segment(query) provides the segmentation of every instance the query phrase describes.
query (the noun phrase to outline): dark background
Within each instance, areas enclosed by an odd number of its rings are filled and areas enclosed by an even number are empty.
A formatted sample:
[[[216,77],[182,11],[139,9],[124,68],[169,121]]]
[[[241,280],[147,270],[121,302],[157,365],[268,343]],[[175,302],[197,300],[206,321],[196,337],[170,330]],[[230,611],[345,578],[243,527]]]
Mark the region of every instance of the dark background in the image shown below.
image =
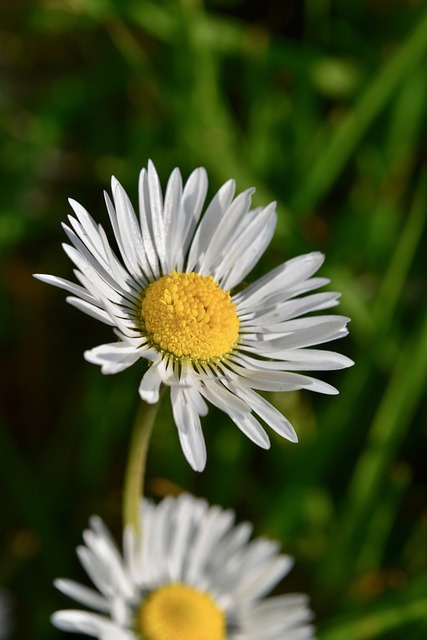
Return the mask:
[[[427,196],[426,118],[427,110],[427,3],[414,0],[319,0],[283,2],[208,1],[20,0],[0,4],[0,282],[1,411],[0,416],[0,584],[11,594],[15,638],[60,638],[48,621],[53,610],[76,606],[52,588],[52,580],[60,575],[86,581],[73,552],[92,512],[102,515],[119,540],[122,480],[142,364],[111,378],[83,360],[83,350],[111,340],[111,330],[67,305],[62,292],[31,279],[35,271],[73,279],[71,265],[59,245],[66,239],[59,225],[70,211],[66,197],[76,198],[107,228],[102,192],[114,173],[136,203],[138,171],[152,157],[164,186],[173,166],[179,166],[185,178],[199,164],[208,168],[211,195],[232,176],[240,190],[256,185],[255,205],[278,199],[279,223],[273,242],[251,278],[300,253],[319,249],[327,255],[322,272],[343,295],[340,312],[352,318],[350,337],[332,346],[356,360],[353,369],[321,376],[341,389],[338,397],[314,396],[306,392],[269,397],[294,423],[301,442],[295,446],[273,435],[269,453],[255,448],[226,417],[212,409],[203,424],[208,447],[208,465],[204,474],[194,474],[183,458],[167,402],[156,426],[148,462],[147,493],[155,498],[184,489],[236,510],[239,518],[253,520],[256,533],[275,537],[296,559],[296,568],[283,584],[283,591],[301,590],[310,594],[321,640],[425,640],[427,634],[426,404],[427,338],[425,259]]]

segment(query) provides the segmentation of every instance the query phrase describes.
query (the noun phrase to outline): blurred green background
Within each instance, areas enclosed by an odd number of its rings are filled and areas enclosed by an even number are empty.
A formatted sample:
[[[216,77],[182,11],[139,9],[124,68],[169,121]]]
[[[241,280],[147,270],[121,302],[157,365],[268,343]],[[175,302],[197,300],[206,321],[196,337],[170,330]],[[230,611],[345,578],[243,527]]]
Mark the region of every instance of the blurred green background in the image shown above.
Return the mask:
[[[184,460],[166,402],[156,427],[148,463],[147,492],[154,497],[185,489],[236,510],[239,518],[254,520],[256,533],[276,537],[297,562],[282,588],[310,593],[321,640],[424,640],[427,636],[427,432],[425,390],[427,363],[426,264],[427,164],[427,4],[419,0],[301,0],[257,2],[253,0],[19,0],[2,2],[0,10],[0,199],[1,303],[0,326],[1,371],[0,458],[1,504],[0,581],[14,599],[15,638],[64,638],[47,620],[54,609],[75,606],[51,586],[58,575],[87,581],[73,553],[91,513],[101,514],[119,538],[122,478],[142,364],[111,378],[82,359],[83,350],[111,340],[111,330],[67,305],[62,292],[31,279],[36,271],[72,278],[72,267],[59,245],[66,239],[59,225],[70,211],[66,198],[72,196],[108,227],[102,196],[113,172],[136,202],[137,174],[150,156],[155,163],[164,186],[173,166],[180,166],[185,179],[196,165],[208,168],[211,195],[230,177],[237,179],[238,191],[256,185],[255,205],[278,200],[279,224],[273,242],[251,278],[298,254],[319,249],[327,255],[322,272],[343,295],[340,312],[351,317],[351,336],[333,346],[357,361],[353,369],[322,376],[340,388],[339,397],[314,396],[306,392],[270,396],[293,422],[301,441],[295,446],[273,435],[270,452],[259,451],[222,415],[212,409],[203,426],[208,446],[208,465],[204,474],[194,474]]]

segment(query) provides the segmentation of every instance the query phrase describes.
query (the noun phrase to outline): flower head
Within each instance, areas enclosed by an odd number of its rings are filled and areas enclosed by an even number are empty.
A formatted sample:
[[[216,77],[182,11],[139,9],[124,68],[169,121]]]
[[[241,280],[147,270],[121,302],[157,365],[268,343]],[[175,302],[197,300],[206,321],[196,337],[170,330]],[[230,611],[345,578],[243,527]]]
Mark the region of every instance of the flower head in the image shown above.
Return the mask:
[[[148,403],[157,403],[161,384],[170,387],[173,413],[184,453],[194,469],[201,471],[206,464],[206,452],[200,418],[208,412],[208,402],[223,410],[249,438],[263,448],[269,448],[269,438],[259,419],[288,440],[297,441],[295,432],[288,420],[255,391],[290,391],[304,388],[328,394],[337,392],[330,385],[298,372],[344,368],[352,363],[348,358],[330,351],[314,350],[310,347],[345,336],[348,319],[338,315],[304,315],[336,306],[339,293],[311,293],[328,282],[326,278],[312,277],[323,262],[323,255],[315,252],[287,261],[245,288],[234,291],[254,266],[267,247],[273,235],[277,218],[275,203],[251,211],[252,188],[234,198],[235,184],[231,179],[218,192],[201,217],[207,189],[207,175],[203,168],[195,169],[184,186],[178,168],[170,175],[164,198],[154,165],[149,161],[148,170],[141,170],[139,185],[139,218],[121,185],[112,178],[113,201],[105,194],[106,204],[121,260],[113,252],[104,230],[79,203],[69,200],[75,214],[64,228],[71,243],[63,247],[77,268],[75,273],[80,285],[55,276],[37,275],[39,279],[60,287],[72,294],[66,301],[113,328],[119,340],[84,352],[87,361],[100,365],[103,373],[114,375],[143,358],[149,365],[140,383],[139,394]]]
[[[93,590],[69,580],[57,580],[55,584],[64,593],[94,611],[70,610],[56,612],[51,621],[62,630],[84,633],[105,640],[253,640],[260,638],[306,640],[315,637],[310,621],[313,617],[304,594],[293,594],[263,598],[292,568],[292,558],[279,554],[278,543],[262,538],[249,541],[252,527],[247,522],[234,527],[234,512],[210,506],[203,500],[184,494],[176,499],[167,497],[157,506],[144,500],[144,529],[142,537],[135,538],[131,528],[124,529],[122,557],[103,522],[97,517],[91,518],[90,529],[84,532],[85,545],[78,548],[79,558],[98,591]]]

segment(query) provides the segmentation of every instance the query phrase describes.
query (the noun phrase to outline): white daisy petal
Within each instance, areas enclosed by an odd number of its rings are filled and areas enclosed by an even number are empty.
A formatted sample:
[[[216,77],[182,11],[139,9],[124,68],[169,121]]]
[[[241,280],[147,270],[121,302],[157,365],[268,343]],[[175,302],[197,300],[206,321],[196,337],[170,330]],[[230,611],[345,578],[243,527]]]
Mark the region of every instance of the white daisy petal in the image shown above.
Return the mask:
[[[235,184],[234,180],[228,180],[218,192],[208,207],[194,236],[190,249],[188,258],[187,271],[192,271],[197,270],[199,266],[199,262],[206,252],[212,237],[223,218],[225,213],[232,201],[235,190]]]
[[[64,224],[62,225],[70,239],[74,243],[79,240],[86,246],[90,253],[96,257],[100,264],[108,271],[109,266],[107,255],[105,251],[105,246],[102,241],[100,233],[100,229],[88,212],[78,203],[69,197],[68,202],[73,209],[77,219],[70,215],[67,217],[74,231],[72,231]]]
[[[200,422],[200,417],[192,403],[186,390],[178,387],[171,387],[171,399],[173,414],[178,431],[180,441],[184,454],[192,468],[197,471],[202,471],[206,464],[206,448]]]
[[[216,232],[211,238],[205,254],[198,262],[198,272],[204,275],[213,274],[216,280],[219,280],[222,275],[220,271],[221,258],[228,247],[233,245],[237,239],[238,235],[238,221],[240,217],[249,211],[250,204],[254,189],[249,189],[238,195],[228,208],[222,220],[222,224],[217,228]],[[216,270],[218,272],[215,277]]]
[[[179,168],[172,171],[163,196],[158,174],[151,160],[147,169],[141,169],[138,186],[139,217],[135,211],[124,189],[116,179],[112,179],[113,200],[105,194],[106,206],[118,251],[116,255],[104,230],[79,203],[70,201],[74,214],[64,228],[71,243],[63,248],[76,267],[74,271],[78,284],[54,276],[36,275],[39,279],[68,291],[67,301],[87,314],[112,327],[119,342],[99,346],[85,352],[85,359],[101,367],[104,374],[116,374],[142,359],[150,365],[140,382],[139,394],[143,401],[154,404],[159,401],[161,384],[169,387],[174,419],[183,451],[193,468],[202,470],[207,460],[201,422],[211,403],[222,411],[252,440],[265,449],[269,446],[268,436],[259,420],[288,440],[297,441],[296,435],[288,420],[254,391],[289,391],[302,389],[329,394],[337,393],[334,387],[298,372],[340,369],[352,365],[351,360],[334,352],[312,348],[347,335],[348,317],[318,314],[338,304],[339,293],[315,291],[330,281],[315,275],[325,259],[321,253],[314,252],[288,260],[235,294],[228,290],[241,284],[266,249],[272,237],[277,219],[276,204],[250,209],[254,188],[235,196],[235,183],[232,179],[222,186],[203,212],[208,182],[205,168],[195,169],[184,185]]]
[[[162,381],[158,372],[158,368],[160,361],[152,364],[144,375],[140,383],[138,391],[141,399],[150,404],[159,402],[160,388]]]
[[[189,246],[193,238],[195,229],[200,217],[205,199],[208,185],[208,181],[207,174],[204,168],[197,168],[190,176],[184,188],[182,199],[182,215],[184,220],[181,226],[181,231],[180,254],[177,258],[175,269],[180,270],[184,269],[185,258],[187,254]]]
[[[270,449],[270,441],[267,434],[259,422],[252,414],[248,413],[242,415],[229,412],[231,418],[242,432],[253,442],[264,449]]]
[[[214,380],[205,379],[201,393],[213,404],[225,412],[229,412],[231,410],[235,413],[243,415],[248,412],[247,406],[238,396],[231,392],[220,383]]]
[[[130,274],[137,279],[140,275],[140,269],[136,267],[131,257],[129,257],[126,251],[126,246],[123,240],[116,211],[109,195],[104,191],[104,198],[108,214],[109,214],[110,221],[119,250],[125,266],[129,273]],[[114,185],[116,184],[116,180],[112,178],[112,191],[114,191]]]
[[[167,619],[168,628],[176,628],[176,639],[186,637],[203,637],[206,626],[212,634],[212,625],[218,625],[218,636],[233,640],[251,640],[269,638],[292,640],[313,639],[315,634],[307,596],[298,594],[264,597],[291,569],[293,562],[289,556],[281,555],[278,543],[261,538],[250,542],[251,526],[247,523],[234,526],[234,512],[209,505],[203,500],[182,493],[178,498],[167,497],[156,506],[146,500],[141,507],[143,521],[142,534],[135,537],[133,529],[126,528],[123,535],[125,557],[121,557],[109,532],[99,518],[91,518],[89,533],[84,534],[87,546],[80,549],[79,556],[89,558],[86,568],[90,577],[102,595],[93,590],[68,580],[59,580],[54,583],[66,595],[103,614],[80,610],[57,611],[52,617],[53,624],[64,631],[78,632],[104,640],[141,640],[145,626],[151,615],[149,608],[152,597],[161,598],[167,603],[171,591],[189,607],[195,602],[194,615],[190,635],[186,631],[186,623],[183,618]],[[119,573],[121,582],[133,588],[118,590],[115,577]],[[199,598],[203,598],[203,615],[199,613]],[[140,620],[143,628],[139,631],[134,620]],[[154,638],[164,637],[160,628]],[[173,606],[166,615],[173,615]]]
[[[79,270],[82,276],[87,278],[86,282],[91,283],[96,290],[108,299],[114,302],[119,302],[127,297],[127,292],[121,291],[117,282],[111,277],[109,273],[95,263],[93,257],[87,252],[86,248],[79,250],[72,246],[64,244],[63,246],[64,250],[70,258],[75,264]]]
[[[183,495],[175,502],[170,500],[170,520],[174,528],[169,527],[171,535],[166,561],[168,566],[170,579],[171,582],[183,582],[186,568],[187,557],[192,546],[193,542],[193,538],[199,522],[206,512],[207,506],[205,502],[200,500],[194,505],[192,499]]]
[[[137,280],[130,275],[119,261],[109,244],[108,239],[104,230],[100,225],[99,228],[99,235],[104,248],[108,266],[108,270],[121,288],[124,291],[134,296],[140,292],[142,286],[147,286],[147,281],[144,275],[140,275]],[[143,256],[139,256],[142,265],[143,263]]]
[[[153,164],[150,160],[148,163],[147,180],[148,195],[150,204],[151,221],[153,236],[153,240],[157,256],[163,273],[165,272],[166,262],[165,226],[163,216],[163,201],[160,183],[158,176]]]
[[[132,273],[139,276],[142,268],[143,272],[147,267],[144,257],[145,253],[140,228],[132,205],[126,193],[123,188],[117,180],[112,179],[112,187],[116,212],[117,227],[121,238],[121,244],[132,267]]]
[[[138,192],[139,202],[139,211],[141,234],[144,239],[144,246],[145,254],[149,268],[147,266],[147,274],[153,278],[158,277],[160,273],[159,260],[153,238],[153,229],[151,215],[151,208],[148,190],[148,184],[147,171],[142,169],[139,176]]]
[[[191,554],[188,559],[188,562],[184,576],[185,581],[196,586],[205,580],[206,567],[209,562],[212,549],[223,536],[227,533],[234,523],[234,513],[231,511],[224,511],[216,507],[211,507],[207,512],[198,527],[198,529],[193,538]]]
[[[239,309],[244,309],[249,306],[253,306],[259,303],[261,306],[271,295],[276,296],[279,292],[283,295],[286,291],[290,291],[294,288],[303,284],[312,274],[316,272],[325,259],[322,253],[314,252],[287,261],[256,281],[234,297],[235,301],[239,303]]]
[[[183,188],[181,175],[177,167],[172,173],[168,181],[165,193],[163,212],[165,231],[165,242],[168,247],[166,255],[165,272],[169,273],[175,268],[179,261],[179,257],[183,262],[182,237],[182,227],[180,223],[178,206],[182,199],[182,192]]]
[[[114,327],[116,324],[115,320],[111,318],[109,314],[103,310],[82,299],[72,296],[68,296],[70,297],[66,297],[66,301],[70,304],[86,314],[93,317],[98,320],[106,324]]]
[[[303,355],[301,359],[296,358],[292,360],[294,352],[293,350],[279,352],[287,359],[281,360],[263,360],[259,358],[253,358],[242,351],[240,354],[233,354],[232,361],[249,369],[259,370],[288,371],[328,370],[341,369],[352,365],[354,362],[345,356],[333,357],[337,355],[332,353],[328,357],[329,351],[319,352],[318,356],[314,355],[312,361],[308,356],[304,357],[302,352],[306,350],[299,350],[295,353]],[[271,357],[278,358],[278,352],[272,352]]]
[[[252,269],[263,254],[272,239],[277,222],[276,203],[274,202],[267,207],[259,212],[255,217],[253,222],[247,226],[239,236],[239,242],[234,243],[227,255],[227,263],[231,268],[224,278],[220,278],[221,286],[226,290],[231,289],[241,282]],[[218,270],[224,270],[220,266]]]
[[[59,611],[53,614],[51,618],[53,625],[62,630],[86,634],[103,640],[116,638],[118,640],[136,640],[136,636],[128,630],[122,629],[114,623],[103,617],[89,612],[69,610],[70,611]]]
[[[281,436],[292,442],[298,442],[298,437],[289,421],[270,403],[257,393],[249,388],[239,388],[239,395],[248,405],[263,420],[277,433]]]
[[[285,556],[276,557],[262,564],[251,572],[250,579],[249,576],[241,582],[235,593],[236,598],[240,600],[247,600],[251,601],[262,597],[272,589],[289,571],[290,560]]]
[[[95,591],[77,583],[71,580],[58,579],[54,581],[54,586],[60,591],[69,597],[86,606],[101,612],[109,612],[110,607],[107,599]]]
[[[96,298],[89,294],[86,289],[69,281],[55,276],[39,274],[34,274],[34,277],[39,280],[48,284],[52,284],[67,291],[80,298],[92,305],[96,304]]]
[[[291,319],[298,317],[303,314],[328,308],[338,305],[338,298],[340,294],[333,292],[325,292],[310,295],[300,299],[294,299],[288,300],[280,304],[276,304],[270,309],[263,307],[249,313],[243,314],[240,318],[243,327],[248,328],[252,326],[260,325],[266,327],[270,327]]]
[[[102,373],[107,374],[113,374],[124,370],[130,366],[141,357],[140,351],[145,352],[149,351],[143,347],[136,349],[134,345],[129,345],[123,342],[101,345],[85,352],[84,356],[87,361],[101,366]]]

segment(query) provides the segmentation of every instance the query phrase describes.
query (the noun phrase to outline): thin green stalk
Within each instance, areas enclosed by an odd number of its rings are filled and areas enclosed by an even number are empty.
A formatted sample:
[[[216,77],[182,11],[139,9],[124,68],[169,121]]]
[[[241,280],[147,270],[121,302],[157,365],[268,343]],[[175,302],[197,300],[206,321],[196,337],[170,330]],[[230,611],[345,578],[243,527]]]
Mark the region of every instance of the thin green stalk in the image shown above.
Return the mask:
[[[123,522],[124,526],[130,525],[138,536],[141,528],[140,517],[140,500],[143,493],[143,487],[145,472],[147,454],[151,435],[161,400],[160,398],[157,403],[153,404],[142,402],[139,408],[133,429],[129,448],[128,459],[125,474],[123,498]]]

